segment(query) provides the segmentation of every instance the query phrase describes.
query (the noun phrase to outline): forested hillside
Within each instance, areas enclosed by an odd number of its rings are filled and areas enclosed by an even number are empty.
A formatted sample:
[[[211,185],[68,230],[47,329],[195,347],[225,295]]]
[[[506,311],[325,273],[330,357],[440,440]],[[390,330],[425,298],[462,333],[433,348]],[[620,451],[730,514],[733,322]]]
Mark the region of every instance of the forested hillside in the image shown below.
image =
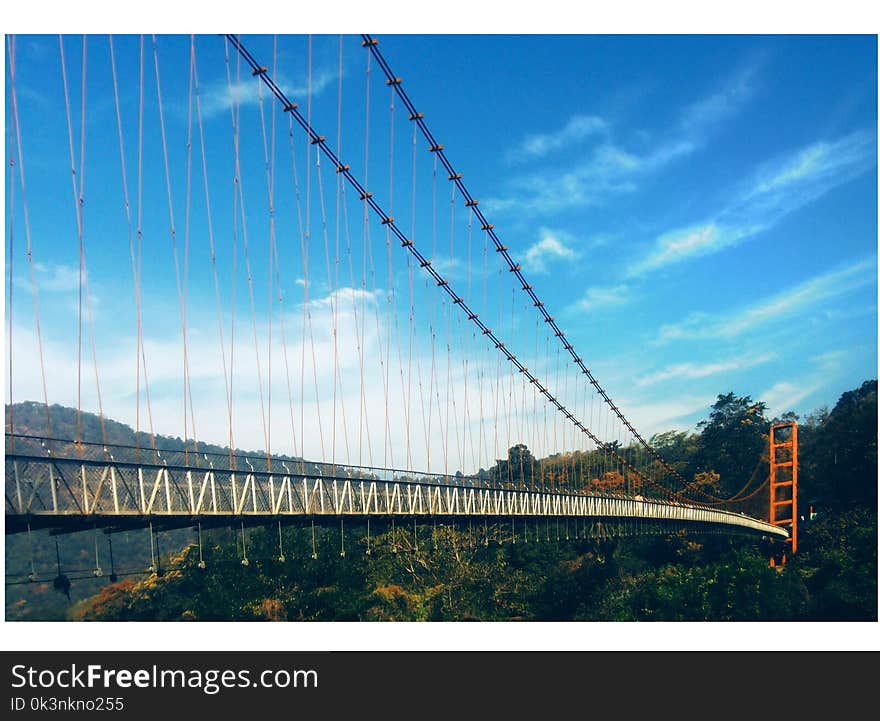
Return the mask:
[[[877,383],[874,379],[842,395],[833,409],[821,409],[799,420],[801,529],[799,553],[782,569],[769,567],[767,549],[750,540],[681,535],[578,541],[568,524],[537,522],[486,528],[469,524],[374,527],[368,538],[363,528],[316,527],[271,526],[259,529],[218,529],[204,534],[202,567],[192,531],[162,532],[159,568],[144,574],[151,558],[147,533],[135,532],[113,536],[117,567],[135,571],[112,582],[89,575],[95,564],[95,536],[90,531],[61,539],[65,567],[82,569],[71,589],[71,600],[51,587],[57,558],[54,543],[46,534],[6,538],[7,590],[6,619],[156,620],[161,619],[374,620],[877,620]],[[729,392],[719,396],[696,433],[668,432],[653,437],[652,444],[686,477],[715,495],[740,497],[733,509],[767,517],[767,436],[771,422],[764,403]],[[604,490],[619,490],[620,479],[602,470],[600,458],[585,452],[535,459],[522,444],[481,474],[501,481],[550,483],[563,488],[573,478],[591,477]],[[27,402],[14,407],[15,432],[45,432],[45,407]],[[69,438],[75,410],[52,407],[54,435]],[[130,427],[106,422],[115,443],[150,442],[135,438]],[[100,425],[95,417],[83,414],[83,434],[100,439]],[[25,582],[33,558],[42,582]],[[106,546],[102,537],[97,550],[106,574]],[[182,439],[161,439],[165,443],[183,445]]]

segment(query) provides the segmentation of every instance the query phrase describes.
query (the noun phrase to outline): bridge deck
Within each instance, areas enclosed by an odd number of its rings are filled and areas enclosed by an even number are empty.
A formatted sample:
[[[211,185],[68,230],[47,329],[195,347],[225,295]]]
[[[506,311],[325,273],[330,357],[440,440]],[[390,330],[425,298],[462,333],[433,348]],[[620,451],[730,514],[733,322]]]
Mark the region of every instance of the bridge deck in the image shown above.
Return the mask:
[[[7,533],[28,527],[64,527],[80,522],[97,525],[154,520],[158,522],[204,518],[280,518],[432,516],[496,518],[518,517],[531,518],[637,519],[677,527],[697,526],[783,538],[788,532],[763,521],[733,512],[651,498],[556,492],[487,486],[474,479],[449,477],[408,477],[388,472],[385,477],[340,468],[335,476],[304,473],[222,469],[188,466],[42,457],[11,454],[6,457],[5,505]]]

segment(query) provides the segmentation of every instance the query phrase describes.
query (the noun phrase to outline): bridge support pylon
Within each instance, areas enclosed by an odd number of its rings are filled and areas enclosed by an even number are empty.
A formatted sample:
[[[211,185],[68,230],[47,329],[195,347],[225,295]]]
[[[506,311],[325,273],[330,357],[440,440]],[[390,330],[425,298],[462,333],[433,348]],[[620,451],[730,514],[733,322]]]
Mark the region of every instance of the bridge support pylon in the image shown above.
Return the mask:
[[[773,525],[785,528],[791,533],[786,542],[791,547],[783,550],[780,560],[781,565],[785,564],[788,550],[792,554],[796,553],[798,520],[797,508],[798,445],[797,424],[794,420],[771,425],[769,437],[769,463],[770,467],[769,488],[769,521]],[[777,566],[777,558],[771,555],[770,566]]]

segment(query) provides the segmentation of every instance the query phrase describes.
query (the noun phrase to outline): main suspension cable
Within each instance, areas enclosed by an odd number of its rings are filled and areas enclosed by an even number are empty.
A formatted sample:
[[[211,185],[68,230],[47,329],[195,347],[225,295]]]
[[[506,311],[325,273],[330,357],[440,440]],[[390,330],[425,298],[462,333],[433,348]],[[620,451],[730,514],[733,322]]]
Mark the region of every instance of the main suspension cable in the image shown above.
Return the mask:
[[[376,60],[413,119],[418,125],[429,145],[431,151],[437,155],[465,200],[465,205],[470,208],[481,224],[481,228],[491,237],[496,249],[507,263],[509,269],[515,276],[559,341],[608,406],[653,457],[671,474],[687,485],[687,481],[654,450],[645,439],[626,418],[584,363],[535,292],[532,285],[527,282],[519,264],[514,261],[507,247],[503,245],[492,224],[488,221],[464,183],[461,174],[456,172],[446,156],[442,145],[437,142],[424,120],[424,115],[417,110],[404,89],[400,78],[394,74],[387,62],[377,47],[377,40],[369,35],[363,34],[363,44]]]
[[[634,473],[638,472],[629,462],[619,456],[611,444],[604,442],[580,421],[561,402],[506,346],[497,335],[473,312],[464,299],[457,295],[447,279],[443,278],[416,246],[400,229],[394,221],[393,217],[386,213],[373,196],[361,184],[351,172],[349,166],[343,164],[332,149],[327,145],[325,137],[318,134],[307,119],[300,113],[296,104],[292,102],[244,46],[236,35],[225,36],[255,72],[254,76],[266,85],[282,105],[283,110],[291,114],[310,138],[310,144],[319,148],[373,210],[389,233],[394,235],[416,259],[424,270],[480,330],[502,355],[522,373],[551,404],[580,430]],[[408,99],[402,96],[409,109],[414,110]],[[388,84],[396,86],[400,83],[393,78]],[[556,334],[562,334],[556,326],[550,323]],[[610,404],[610,398],[602,391],[603,396]],[[443,148],[435,146],[431,149],[437,152]],[[420,127],[425,127],[418,117],[415,121],[421,123]],[[376,58],[382,64],[381,55]],[[455,174],[449,165],[450,174]],[[566,340],[566,349],[571,348]],[[460,193],[464,186],[458,186]],[[472,200],[468,193],[468,201]]]

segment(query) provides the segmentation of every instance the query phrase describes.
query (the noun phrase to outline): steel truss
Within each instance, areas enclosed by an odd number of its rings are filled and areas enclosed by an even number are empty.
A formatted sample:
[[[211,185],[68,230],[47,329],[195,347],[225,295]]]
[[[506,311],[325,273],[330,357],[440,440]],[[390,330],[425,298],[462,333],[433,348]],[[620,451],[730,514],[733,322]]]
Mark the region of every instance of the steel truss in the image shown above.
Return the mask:
[[[104,526],[141,521],[162,523],[200,519],[281,519],[339,517],[476,517],[489,519],[522,518],[581,518],[593,521],[651,521],[664,526],[716,528],[730,532],[740,531],[784,539],[789,536],[785,530],[762,521],[733,512],[649,498],[555,492],[487,486],[449,476],[437,479],[389,477],[381,478],[312,475],[307,473],[199,468],[190,466],[29,456],[12,454],[6,456],[5,492],[7,533],[39,527],[60,527],[77,525]]]

